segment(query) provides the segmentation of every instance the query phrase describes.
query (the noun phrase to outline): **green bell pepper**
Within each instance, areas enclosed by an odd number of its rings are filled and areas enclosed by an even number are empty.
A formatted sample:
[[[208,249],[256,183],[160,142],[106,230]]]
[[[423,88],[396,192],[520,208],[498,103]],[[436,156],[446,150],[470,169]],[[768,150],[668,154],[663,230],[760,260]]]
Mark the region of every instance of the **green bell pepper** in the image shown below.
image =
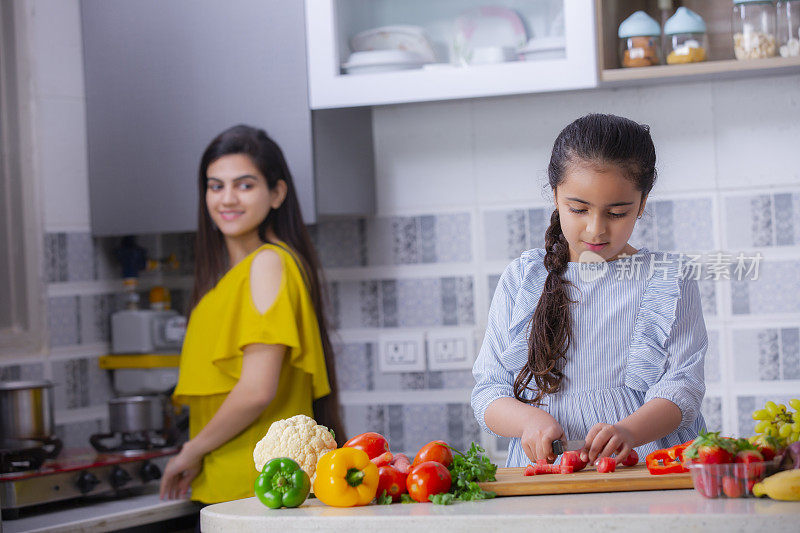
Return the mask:
[[[272,509],[278,509],[282,507],[292,508],[300,505],[307,499],[311,486],[309,476],[295,461],[289,458],[275,458],[266,463],[261,473],[256,479],[254,488],[256,497],[266,506]]]

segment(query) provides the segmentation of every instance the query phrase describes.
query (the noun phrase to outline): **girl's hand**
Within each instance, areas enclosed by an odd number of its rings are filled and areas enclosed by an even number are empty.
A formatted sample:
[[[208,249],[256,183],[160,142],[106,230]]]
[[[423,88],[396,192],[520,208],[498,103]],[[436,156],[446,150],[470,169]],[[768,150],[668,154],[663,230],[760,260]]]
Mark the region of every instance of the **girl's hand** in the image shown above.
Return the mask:
[[[592,464],[599,458],[606,457],[616,454],[616,462],[618,463],[627,456],[633,447],[634,443],[634,437],[628,430],[620,426],[603,423],[597,423],[589,431],[586,438],[586,446],[581,454],[582,458]]]
[[[188,442],[184,446],[179,454],[169,459],[165,467],[160,483],[160,499],[177,499],[185,496],[188,492],[191,482],[200,472],[202,468],[202,456],[193,452]]]
[[[563,429],[559,423],[551,416],[542,410],[538,415],[534,423],[526,425],[521,436],[521,443],[523,450],[531,462],[542,461],[546,461],[551,464],[556,458],[552,448],[552,442],[555,440],[563,440],[565,437]]]

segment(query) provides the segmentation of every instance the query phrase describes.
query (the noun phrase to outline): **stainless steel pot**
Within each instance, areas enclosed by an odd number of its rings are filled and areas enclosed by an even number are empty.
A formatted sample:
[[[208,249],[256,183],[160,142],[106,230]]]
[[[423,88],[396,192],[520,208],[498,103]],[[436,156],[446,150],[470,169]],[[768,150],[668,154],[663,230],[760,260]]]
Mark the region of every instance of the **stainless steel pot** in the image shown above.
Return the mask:
[[[109,412],[109,424],[111,433],[128,433],[148,431],[160,431],[165,429],[166,421],[165,411],[166,407],[166,397],[162,395],[154,395],[150,396],[133,396],[116,398],[108,402]]]
[[[0,435],[6,439],[25,439],[46,440],[51,438],[54,433],[54,421],[52,383],[45,380],[40,381],[28,381],[0,382]]]

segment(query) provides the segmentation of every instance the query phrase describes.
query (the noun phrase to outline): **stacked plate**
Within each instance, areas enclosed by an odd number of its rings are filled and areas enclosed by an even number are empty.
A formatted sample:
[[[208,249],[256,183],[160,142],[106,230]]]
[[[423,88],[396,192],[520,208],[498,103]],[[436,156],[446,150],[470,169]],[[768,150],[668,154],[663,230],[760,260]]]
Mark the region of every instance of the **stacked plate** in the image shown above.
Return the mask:
[[[427,36],[421,26],[396,25],[376,28],[364,31],[350,38],[350,45],[353,52],[342,67],[347,74],[360,74],[400,70],[417,69],[426,64],[435,62],[436,58],[433,48]]]

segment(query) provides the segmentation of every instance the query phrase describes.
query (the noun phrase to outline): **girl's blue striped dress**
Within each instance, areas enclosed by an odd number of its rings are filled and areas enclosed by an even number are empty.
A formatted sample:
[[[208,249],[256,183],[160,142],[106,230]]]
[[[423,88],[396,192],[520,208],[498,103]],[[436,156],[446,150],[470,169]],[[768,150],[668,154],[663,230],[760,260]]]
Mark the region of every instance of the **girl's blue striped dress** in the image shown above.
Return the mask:
[[[594,424],[601,422],[613,424],[629,415],[652,398],[664,398],[676,404],[683,413],[679,428],[665,437],[637,448],[640,458],[654,450],[679,444],[695,437],[706,426],[700,411],[705,391],[704,378],[704,358],[707,347],[707,338],[697,282],[692,275],[681,276],[687,271],[680,255],[642,250],[628,257],[604,263],[569,263],[564,278],[573,284],[567,288],[570,298],[573,335],[563,370],[565,376],[559,393],[546,397],[541,406],[561,424],[568,439],[583,439]],[[516,376],[527,362],[529,323],[541,295],[547,273],[543,263],[544,249],[533,249],[525,252],[507,267],[500,279],[491,304],[485,338],[473,368],[476,381],[471,402],[476,418],[483,429],[493,434],[484,421],[485,410],[495,399],[513,396],[513,384]],[[506,466],[523,466],[529,463],[518,438],[511,438]],[[533,398],[533,391],[527,391],[527,398]]]

